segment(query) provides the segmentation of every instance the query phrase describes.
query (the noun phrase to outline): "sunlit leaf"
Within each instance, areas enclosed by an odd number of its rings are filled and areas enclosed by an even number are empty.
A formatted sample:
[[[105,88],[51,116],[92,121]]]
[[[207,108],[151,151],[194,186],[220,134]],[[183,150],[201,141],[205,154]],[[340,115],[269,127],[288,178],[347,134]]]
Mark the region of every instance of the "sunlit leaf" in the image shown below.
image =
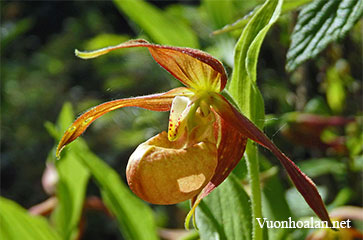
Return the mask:
[[[8,199],[0,197],[0,238],[5,240],[6,239],[13,240],[11,239],[48,240],[59,240],[63,239],[58,235],[54,229],[52,229],[45,218],[40,216],[32,216],[24,209],[16,203]]]
[[[213,32],[215,35],[224,33],[232,31],[239,29],[242,30],[246,25],[255,12],[262,6],[258,5],[251,11],[245,15],[243,17],[232,23],[229,23],[221,28]],[[282,9],[282,13],[286,13],[287,12],[295,9],[299,7],[312,1],[313,0],[286,0],[283,2]]]
[[[199,44],[196,36],[190,27],[183,22],[178,19],[173,18],[167,15],[162,11],[148,2],[141,0],[126,1],[124,0],[114,0],[114,2],[121,12],[125,14],[133,21],[139,25],[151,38],[155,42],[160,44],[189,47],[198,48]]]
[[[229,23],[233,20],[233,16],[236,10],[236,9],[233,4],[234,1],[230,0],[219,1],[211,0],[203,0],[202,2],[202,6],[205,11],[208,15],[210,20],[215,28],[220,28]]]
[[[117,45],[118,44],[121,42],[124,42],[128,40],[129,38],[130,37],[126,35],[106,34],[101,34],[87,41],[86,45],[84,46],[88,49],[96,49],[101,48],[105,46]]]
[[[306,4],[314,0],[284,0],[282,8],[282,13],[284,13],[293,10]]]
[[[298,20],[291,37],[291,44],[287,54],[287,63],[286,67],[288,71],[292,71],[302,63],[317,56],[328,44],[344,37],[347,33],[361,17],[363,12],[363,0],[315,0],[303,8],[299,15]]]
[[[345,105],[346,95],[344,84],[344,80],[335,67],[331,67],[327,72],[326,77],[327,86],[326,93],[327,101],[330,107],[333,111],[335,113],[341,113]]]

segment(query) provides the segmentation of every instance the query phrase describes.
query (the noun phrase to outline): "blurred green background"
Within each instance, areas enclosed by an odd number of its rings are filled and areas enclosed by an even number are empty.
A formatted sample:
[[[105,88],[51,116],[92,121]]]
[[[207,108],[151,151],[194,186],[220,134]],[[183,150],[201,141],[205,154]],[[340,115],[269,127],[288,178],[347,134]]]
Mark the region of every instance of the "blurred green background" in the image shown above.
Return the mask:
[[[149,29],[145,23],[141,23],[112,1],[28,2],[1,1],[1,195],[11,199],[28,208],[46,199],[47,195],[42,188],[41,181],[47,155],[55,143],[44,127],[46,121],[55,122],[64,102],[71,102],[77,115],[93,106],[109,100],[161,92],[180,85],[175,79],[156,64],[145,49],[123,50],[97,59],[86,61],[74,57],[74,49],[91,50],[120,43],[132,38],[145,38],[152,42],[165,43],[157,34],[162,28]],[[268,34],[261,50],[258,66],[258,83],[264,97],[267,116],[265,126],[267,135],[310,176],[325,189],[327,202],[332,203],[343,189],[345,200],[336,205],[362,205],[362,185],[361,172],[363,163],[362,154],[362,20],[360,20],[344,39],[330,45],[314,60],[310,60],[292,73],[285,72],[286,53],[289,46],[291,32],[296,22],[297,12],[293,11],[284,14]],[[262,1],[230,1],[230,12],[217,11],[212,1],[149,1],[150,5],[159,9],[167,16],[185,25],[191,34],[184,44],[205,50],[222,60],[229,74],[233,65],[233,47],[241,30],[214,36],[212,32],[244,16]],[[125,180],[125,169],[128,158],[137,145],[166,128],[168,115],[133,108],[120,110],[108,114],[96,121],[83,136],[94,153],[114,168]],[[107,239],[120,238],[116,225],[102,213],[90,212],[87,217],[87,223],[84,239]],[[153,206],[159,226],[170,228],[182,228],[187,209],[182,206]],[[87,195],[99,195],[97,187],[91,181]],[[278,165],[277,160],[266,151],[262,150],[273,165]],[[183,39],[170,39],[170,44],[183,45]],[[281,170],[281,178],[288,179]],[[290,185],[285,181],[286,190]]]

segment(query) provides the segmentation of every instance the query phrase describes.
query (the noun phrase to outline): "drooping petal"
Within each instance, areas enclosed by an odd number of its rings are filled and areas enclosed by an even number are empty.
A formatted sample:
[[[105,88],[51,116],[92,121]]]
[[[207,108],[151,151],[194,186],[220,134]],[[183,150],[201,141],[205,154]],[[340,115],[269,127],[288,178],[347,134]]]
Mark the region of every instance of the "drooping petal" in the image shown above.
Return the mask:
[[[221,140],[218,146],[218,164],[213,177],[206,187],[203,190],[202,196],[204,197],[207,195],[224,181],[242,158],[244,153],[247,142],[247,138],[239,132],[237,131],[225,121],[221,118]]]
[[[109,47],[94,51],[88,52],[81,52],[77,50],[75,52],[78,57],[86,59],[94,58],[114,50],[123,48],[140,47],[147,47],[154,58],[159,64],[185,85],[192,88],[209,90],[219,92],[223,90],[227,82],[227,78],[225,70],[221,62],[205,52],[199,50],[188,48],[165,46],[150,43],[142,39],[138,39],[122,43],[116,46]]]
[[[328,213],[320,196],[315,185],[310,178],[305,175],[295,164],[295,163],[282,153],[270,139],[257,127],[248,119],[240,113],[222,96],[218,94],[214,94],[213,108],[221,117],[242,134],[270,150],[279,160],[286,170],[290,178],[307,203],[318,216],[321,220],[329,222],[330,226],[332,226]]]
[[[57,148],[57,157],[59,157],[60,153],[65,146],[73,141],[83,133],[92,122],[104,114],[119,108],[126,107],[138,107],[147,109],[155,111],[169,111],[173,100],[177,96],[181,96],[190,94],[189,89],[183,88],[177,88],[164,93],[124,99],[120,99],[112,101],[107,102],[99,105],[89,110],[85,113],[80,116],[66,131],[63,136]]]
[[[192,207],[186,218],[185,226],[188,230],[190,219],[201,200],[209,194],[225,180],[231,172],[236,166],[243,156],[247,142],[247,138],[238,131],[237,131],[224,120],[217,115],[217,127],[221,129],[219,131],[220,135],[219,137],[220,141],[218,145],[218,164],[216,168],[215,172],[212,178],[209,182],[203,189],[199,195],[192,199]]]

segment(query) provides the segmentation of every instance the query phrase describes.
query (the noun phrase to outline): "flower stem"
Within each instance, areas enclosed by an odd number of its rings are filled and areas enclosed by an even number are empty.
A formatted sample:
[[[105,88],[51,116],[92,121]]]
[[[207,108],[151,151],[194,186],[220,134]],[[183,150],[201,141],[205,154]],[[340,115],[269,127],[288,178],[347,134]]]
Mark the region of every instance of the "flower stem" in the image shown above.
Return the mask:
[[[246,149],[246,153],[247,155],[246,160],[249,177],[250,184],[251,190],[251,197],[252,219],[252,228],[253,226],[252,235],[252,239],[257,240],[261,240],[263,237],[263,230],[258,223],[257,218],[262,218],[261,190],[260,188],[259,173],[259,161],[257,147],[258,146],[254,145],[249,139]]]

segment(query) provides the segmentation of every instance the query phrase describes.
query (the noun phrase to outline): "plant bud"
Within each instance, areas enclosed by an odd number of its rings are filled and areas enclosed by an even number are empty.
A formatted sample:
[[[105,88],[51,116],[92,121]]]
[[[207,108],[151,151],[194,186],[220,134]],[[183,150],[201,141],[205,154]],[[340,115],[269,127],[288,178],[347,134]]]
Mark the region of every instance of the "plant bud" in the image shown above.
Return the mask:
[[[42,180],[42,185],[45,192],[49,195],[54,195],[56,190],[56,186],[59,180],[59,178],[57,170],[54,164],[52,163],[48,163],[47,162],[46,167],[43,173]]]
[[[140,145],[130,157],[126,170],[127,180],[130,187],[133,192],[142,199],[153,204],[162,204],[162,205],[178,203],[189,199],[198,194],[210,180],[214,174],[215,169],[217,165],[217,149],[215,143],[205,142],[196,143],[190,146],[185,146],[185,136],[176,141],[170,142],[165,131],[148,140]]]

